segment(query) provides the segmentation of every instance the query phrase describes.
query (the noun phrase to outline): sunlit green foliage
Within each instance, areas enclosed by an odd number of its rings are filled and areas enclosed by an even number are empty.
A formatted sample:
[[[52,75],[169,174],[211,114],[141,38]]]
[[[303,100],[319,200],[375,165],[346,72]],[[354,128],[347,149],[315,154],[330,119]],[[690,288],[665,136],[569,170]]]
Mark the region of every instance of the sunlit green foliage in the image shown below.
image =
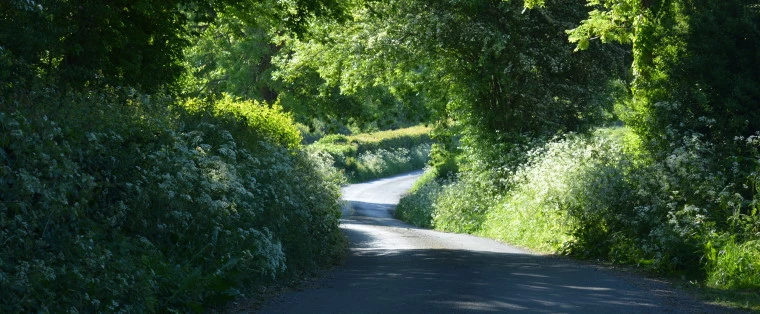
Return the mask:
[[[419,125],[400,129],[375,132],[355,134],[347,137],[348,142],[353,142],[357,144],[357,153],[384,148],[402,147],[409,148],[420,144],[429,143],[430,139],[429,134],[431,128]]]
[[[401,129],[359,134],[348,136],[335,134],[326,136],[311,145],[310,149],[330,154],[336,167],[352,182],[360,182],[420,169],[426,165],[430,151],[430,139],[428,135],[430,128],[422,126],[417,126]]]
[[[270,105],[251,100],[245,101],[236,99],[229,95],[223,94],[222,98],[209,102],[197,99],[188,99],[182,106],[194,114],[201,115],[210,113],[214,118],[225,122],[232,133],[243,142],[253,141],[253,145],[258,141],[264,139],[273,143],[278,146],[294,149],[300,148],[302,139],[299,131],[295,126],[292,115],[283,112],[283,108],[276,103]]]
[[[323,37],[323,28],[314,25],[334,25],[340,21],[327,19],[312,21],[313,25],[299,34],[284,31],[285,24],[281,20],[265,14],[259,15],[250,12],[267,12],[269,4],[265,1],[245,10],[228,10],[220,14],[214,23],[197,25],[201,33],[199,39],[185,51],[186,63],[189,70],[183,81],[185,94],[195,97],[218,97],[224,93],[246,98],[272,102],[277,99],[285,109],[293,113],[296,120],[313,130],[325,124],[329,132],[336,133],[346,126],[362,131],[397,128],[418,123],[427,117],[427,108],[407,92],[404,99],[390,91],[395,89],[384,86],[369,86],[349,92],[344,90],[326,74],[318,70],[327,62],[334,62],[338,55],[349,52],[336,49],[328,51],[313,40]]]
[[[275,32],[276,28],[264,19],[260,19],[254,24],[249,24],[232,14],[221,13],[213,23],[203,26],[199,38],[185,50],[185,60],[188,72],[184,79],[184,92],[189,96],[202,98],[219,96],[225,93],[239,97],[264,101],[274,101],[276,97],[274,82],[271,78],[272,71],[271,58],[278,51],[278,46],[273,43],[270,33]]]
[[[393,84],[382,81],[387,72],[364,68],[360,63],[364,56],[352,45],[363,45],[351,38],[350,26],[329,21],[317,22],[306,38],[283,38],[283,48],[273,61],[278,68],[273,74],[280,87],[279,92],[283,105],[297,112],[308,114],[310,118],[317,118],[325,120],[343,120],[345,124],[355,124],[362,130],[372,131],[372,127],[382,130],[400,128],[416,124],[427,119],[429,115],[429,109],[424,102],[424,98],[402,78],[398,78]],[[351,74],[361,75],[364,80],[361,85],[352,83]]]
[[[723,288],[740,288],[751,289],[760,286],[760,240],[752,240],[742,243],[738,243],[733,239],[729,239],[726,243],[722,243],[716,247],[710,245],[706,254],[708,260],[707,267],[709,276],[707,279],[707,284],[712,287]]]
[[[436,172],[436,168],[427,168],[421,177],[415,183],[409,192],[410,194],[402,198],[396,208],[394,213],[397,218],[420,227],[431,228],[433,224],[434,205],[442,187],[446,183],[438,180],[439,176]]]
[[[430,152],[430,144],[420,144],[409,149],[405,148],[385,149],[380,148],[376,150],[360,153],[356,159],[356,170],[348,176],[350,181],[357,182],[364,182],[373,179],[386,177],[420,169],[425,166]]]

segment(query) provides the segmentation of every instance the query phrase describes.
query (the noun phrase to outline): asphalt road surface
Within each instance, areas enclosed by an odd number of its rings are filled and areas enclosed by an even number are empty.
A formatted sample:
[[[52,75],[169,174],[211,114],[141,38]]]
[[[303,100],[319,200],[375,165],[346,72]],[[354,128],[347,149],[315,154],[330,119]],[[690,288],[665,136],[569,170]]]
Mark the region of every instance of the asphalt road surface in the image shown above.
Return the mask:
[[[663,283],[632,274],[615,271],[562,258],[535,254],[491,240],[467,235],[445,233],[417,228],[392,218],[392,212],[399,199],[419,176],[420,172],[345,187],[342,194],[349,205],[344,210],[341,227],[349,238],[350,248],[345,263],[305,290],[286,293],[262,308],[261,313],[512,313],[729,313],[727,309],[698,302]]]

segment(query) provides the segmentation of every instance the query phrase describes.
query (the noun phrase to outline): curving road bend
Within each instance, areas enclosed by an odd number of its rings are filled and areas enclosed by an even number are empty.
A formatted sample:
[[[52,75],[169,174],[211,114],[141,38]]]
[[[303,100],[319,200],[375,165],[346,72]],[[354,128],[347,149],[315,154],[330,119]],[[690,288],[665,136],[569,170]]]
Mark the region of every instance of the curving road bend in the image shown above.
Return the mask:
[[[491,240],[467,235],[446,233],[417,228],[392,218],[392,211],[401,196],[406,192],[422,172],[408,174],[345,187],[342,194],[348,205],[344,210],[341,227],[349,238],[351,248],[344,263],[309,289],[287,293],[262,308],[261,313],[491,313],[505,312],[516,313],[729,313],[727,309],[698,302],[662,283],[628,274],[615,272],[563,258],[535,254]]]

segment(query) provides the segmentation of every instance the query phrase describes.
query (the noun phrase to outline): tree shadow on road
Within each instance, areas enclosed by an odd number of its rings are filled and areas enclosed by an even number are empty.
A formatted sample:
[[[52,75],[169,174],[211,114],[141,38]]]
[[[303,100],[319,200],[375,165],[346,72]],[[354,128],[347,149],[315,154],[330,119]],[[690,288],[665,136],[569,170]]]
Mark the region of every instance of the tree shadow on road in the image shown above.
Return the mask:
[[[472,250],[379,248],[372,243],[384,241],[373,226],[382,227],[420,229],[391,218],[392,204],[365,203],[352,201],[353,214],[342,217],[344,229],[352,244],[344,264],[318,283],[316,288],[287,295],[264,309],[265,313],[455,313],[463,312],[586,313],[727,313],[733,310],[719,306],[701,303],[663,283],[631,275],[622,275],[597,266],[582,264],[569,259],[542,255],[493,252]]]

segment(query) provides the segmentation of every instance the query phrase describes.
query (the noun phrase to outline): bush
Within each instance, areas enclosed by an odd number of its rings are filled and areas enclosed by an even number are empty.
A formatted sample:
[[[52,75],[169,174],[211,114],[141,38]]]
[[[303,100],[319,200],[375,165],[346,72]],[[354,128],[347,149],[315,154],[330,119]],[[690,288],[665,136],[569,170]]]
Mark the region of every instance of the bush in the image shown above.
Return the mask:
[[[485,220],[489,209],[500,200],[500,195],[493,193],[492,189],[485,187],[488,182],[478,180],[479,178],[473,175],[460,176],[459,181],[449,184],[443,186],[434,203],[433,224],[435,228],[449,232],[476,233],[480,231]]]
[[[247,291],[253,286],[312,269],[333,261],[342,251],[343,238],[338,228],[340,179],[325,163],[327,158],[299,150],[287,116],[271,108],[254,113],[244,110],[250,104],[223,100],[220,105],[198,103],[195,111],[185,112],[179,105],[171,112],[168,98],[138,94],[132,90],[104,90],[63,94],[50,89],[33,91],[15,105],[4,99],[5,108],[0,113],[0,244],[0,308],[4,312],[52,311],[117,312],[197,311],[213,303],[222,302]]]
[[[409,149],[403,148],[389,149],[378,149],[374,151],[370,151],[360,154],[356,161],[356,170],[348,173],[352,181],[367,181],[376,178],[380,178],[420,169],[425,166],[430,150],[430,144],[422,144]]]
[[[634,157],[637,149],[628,145],[637,141],[625,141],[633,136],[627,128],[599,130],[591,136],[569,135],[530,151],[528,162],[519,167],[511,179],[514,184],[503,201],[489,211],[483,233],[499,239],[549,252],[561,252],[587,258],[600,258],[621,263],[649,264],[658,269],[667,271],[682,270],[693,271],[690,265],[698,265],[704,237],[716,220],[707,216],[704,202],[698,204],[694,190],[721,186],[716,176],[702,177],[706,160],[695,151],[688,148],[675,152],[670,164],[661,164],[643,161]]]
[[[292,149],[299,148],[302,140],[301,133],[298,129],[291,115],[284,112],[282,107],[276,103],[271,105],[253,100],[241,100],[224,93],[221,98],[210,103],[195,99],[187,99],[183,105],[185,109],[197,115],[212,114],[214,120],[224,123],[228,130],[235,134],[239,141],[245,141],[249,139],[259,140],[264,139],[274,144]]]
[[[441,191],[445,181],[437,178],[434,168],[427,168],[420,179],[416,181],[409,194],[401,199],[395,210],[395,217],[403,221],[425,228],[429,228],[433,227],[433,205]]]
[[[340,134],[332,134],[322,137],[319,141],[319,143],[323,145],[350,145],[351,141],[348,136]]]
[[[722,172],[720,164],[725,161],[715,159],[714,147],[702,141],[698,134],[682,138],[681,142],[672,143],[672,149],[664,160],[657,162],[641,148],[641,142],[627,127],[600,129],[588,135],[569,134],[528,150],[519,166],[492,167],[498,162],[479,162],[471,156],[455,182],[425,185],[401,201],[397,213],[400,217],[424,226],[429,215],[433,217],[432,226],[441,230],[480,234],[542,251],[570,254],[584,258],[597,258],[619,263],[643,265],[659,271],[685,274],[695,278],[711,277],[711,285],[725,287],[751,287],[755,279],[749,273],[757,267],[753,262],[744,261],[754,259],[760,227],[757,209],[757,194],[744,195],[746,188],[758,189],[756,172],[746,174],[737,166]],[[749,151],[756,144],[755,136],[745,140]],[[747,184],[739,187],[731,182],[743,177]],[[514,160],[508,152],[503,160]],[[720,239],[731,236],[735,242]]]
[[[310,149],[327,153],[331,155],[336,168],[343,172],[350,182],[360,182],[420,169],[426,165],[430,151],[430,139],[427,134],[429,128],[418,126],[404,129],[395,130],[349,136],[337,134],[328,135],[311,145]]]
[[[601,217],[606,211],[613,210],[613,198],[623,196],[617,192],[624,191],[617,180],[621,177],[620,166],[626,159],[620,153],[620,147],[607,140],[589,140],[581,136],[571,134],[564,138],[552,141],[529,152],[529,160],[518,168],[511,179],[514,183],[504,200],[496,205],[488,214],[483,233],[496,238],[543,251],[555,252],[571,241],[580,241],[584,250],[604,251],[609,245],[606,241],[607,230]]]

